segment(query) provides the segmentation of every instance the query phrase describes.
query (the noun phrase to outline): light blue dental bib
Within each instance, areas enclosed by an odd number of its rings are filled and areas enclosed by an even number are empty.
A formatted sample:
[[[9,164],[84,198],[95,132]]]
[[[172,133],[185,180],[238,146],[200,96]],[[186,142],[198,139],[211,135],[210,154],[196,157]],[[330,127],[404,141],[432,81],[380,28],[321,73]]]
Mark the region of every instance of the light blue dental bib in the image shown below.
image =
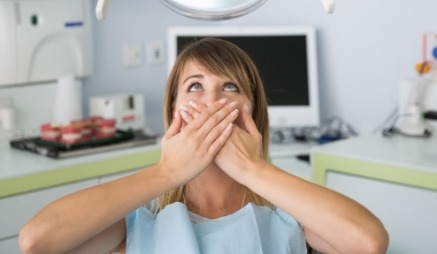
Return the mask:
[[[169,205],[155,217],[149,210],[143,207],[136,210],[126,217],[127,231],[126,253],[131,254],[242,254],[306,254],[306,244],[302,229],[295,219],[279,209],[274,210],[270,208],[249,204],[233,214],[214,220],[203,221],[196,224],[191,223],[188,210],[184,204],[178,202]]]

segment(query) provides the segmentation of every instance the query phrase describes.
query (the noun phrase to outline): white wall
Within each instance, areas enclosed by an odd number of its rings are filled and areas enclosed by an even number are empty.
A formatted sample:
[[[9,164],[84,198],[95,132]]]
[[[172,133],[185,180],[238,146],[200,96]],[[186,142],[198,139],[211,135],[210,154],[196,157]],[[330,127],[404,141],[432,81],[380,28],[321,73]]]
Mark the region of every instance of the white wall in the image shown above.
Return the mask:
[[[163,95],[165,87],[167,74],[167,62],[157,65],[149,65],[145,63],[138,67],[126,68],[122,65],[122,48],[124,44],[141,43],[145,53],[145,43],[157,41],[166,41],[167,26],[176,25],[214,25],[218,23],[194,20],[186,18],[175,13],[162,4],[159,0],[113,0],[108,11],[107,19],[102,22],[96,21],[94,27],[95,59],[93,76],[85,80],[83,89],[84,93],[84,103],[91,96],[106,94],[132,92],[145,94],[146,114],[146,125],[156,132],[163,132]],[[84,105],[85,111],[87,111],[87,105]],[[98,1],[93,0],[94,4]]]
[[[166,40],[166,27],[176,25],[314,25],[318,31],[319,80],[321,111],[322,117],[339,116],[362,132],[368,132],[377,127],[397,105],[396,96],[399,79],[415,75],[414,65],[421,60],[421,41],[423,32],[437,32],[437,1],[433,0],[376,0],[356,1],[336,0],[337,8],[334,14],[330,15],[325,13],[319,0],[269,0],[253,13],[233,20],[217,22],[195,20],[181,16],[168,9],[158,0],[112,0],[107,19],[94,24],[94,42],[95,50],[94,75],[84,80],[84,102],[91,96],[114,93],[139,92],[145,94],[147,124],[155,131],[162,132],[162,101],[167,72],[167,63],[151,67],[145,64],[135,68],[127,69],[122,66],[122,45],[130,43],[145,43],[158,40]],[[85,114],[88,109],[85,102]],[[96,0],[91,1],[95,6]]]
[[[162,97],[165,84],[166,64],[155,66],[143,66],[131,69],[124,69],[121,65],[121,50],[123,43],[136,42],[144,43],[155,40],[165,40],[167,26],[175,25],[314,25],[318,31],[318,44],[320,97],[322,118],[333,116],[339,116],[362,132],[368,132],[377,127],[388,115],[396,105],[396,97],[398,80],[415,75],[414,65],[421,60],[421,41],[423,32],[437,32],[437,0],[402,1],[396,0],[336,1],[337,9],[333,15],[325,14],[319,0],[269,0],[255,12],[233,20],[217,22],[199,21],[184,17],[174,13],[157,0],[113,0],[106,21],[95,24],[96,59],[94,76],[86,80],[84,88],[85,97],[100,94],[127,90],[146,93],[146,110],[148,124],[155,130],[162,128]]]
[[[395,106],[398,81],[403,78],[415,75],[414,68],[415,64],[422,60],[422,34],[429,31],[437,32],[437,16],[435,12],[437,8],[437,1],[431,0],[408,1],[402,0],[382,0],[350,1],[336,0],[337,8],[333,15],[326,15],[321,8],[319,0],[272,0],[254,14],[235,21],[239,24],[261,23],[266,24],[308,24],[313,25],[318,29],[319,61],[319,80],[321,109],[322,117],[338,115],[361,131],[371,131],[381,123]]]

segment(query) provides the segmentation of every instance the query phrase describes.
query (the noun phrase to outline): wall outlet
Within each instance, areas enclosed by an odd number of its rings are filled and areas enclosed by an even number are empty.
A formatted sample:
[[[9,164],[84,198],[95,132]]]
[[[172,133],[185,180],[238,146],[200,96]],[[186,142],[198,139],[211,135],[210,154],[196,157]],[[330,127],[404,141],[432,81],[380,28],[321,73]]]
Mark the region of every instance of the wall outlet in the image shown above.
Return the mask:
[[[123,61],[123,66],[128,67],[132,67],[141,65],[143,61],[143,53],[142,48],[140,43],[136,43],[138,44],[128,44],[123,46],[123,56],[122,63]]]
[[[146,45],[146,60],[149,65],[153,65],[160,64],[164,63],[165,54],[164,49],[164,42],[162,41],[151,41],[153,42],[148,42]]]

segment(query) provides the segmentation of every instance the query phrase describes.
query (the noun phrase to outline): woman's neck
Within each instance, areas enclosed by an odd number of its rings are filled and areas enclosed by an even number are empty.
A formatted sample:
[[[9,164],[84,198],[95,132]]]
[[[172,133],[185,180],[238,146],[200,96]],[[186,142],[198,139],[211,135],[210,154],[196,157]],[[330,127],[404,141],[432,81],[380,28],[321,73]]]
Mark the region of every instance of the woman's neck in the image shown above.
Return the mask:
[[[183,197],[183,201],[190,211],[199,215],[212,219],[222,217],[233,213],[239,210],[247,203],[246,196],[247,188],[235,181],[214,165],[206,169],[205,169],[203,173],[188,183],[185,187]]]

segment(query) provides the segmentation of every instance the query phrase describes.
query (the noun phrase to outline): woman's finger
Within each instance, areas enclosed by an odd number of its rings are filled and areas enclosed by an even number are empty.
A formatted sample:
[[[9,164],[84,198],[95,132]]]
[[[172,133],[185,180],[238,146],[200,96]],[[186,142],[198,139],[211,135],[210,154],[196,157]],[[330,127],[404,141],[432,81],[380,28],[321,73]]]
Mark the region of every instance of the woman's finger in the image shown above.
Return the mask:
[[[217,153],[223,146],[229,138],[232,132],[234,126],[233,123],[229,123],[221,133],[219,137],[218,136],[210,146],[208,150],[210,154],[217,154]]]
[[[245,104],[243,108],[244,108],[243,112],[242,113],[243,126],[246,131],[251,135],[258,134],[259,132],[254,121],[253,120],[251,113],[251,110],[248,104]]]
[[[209,138],[205,144],[211,144],[219,135],[221,130],[230,123],[234,122],[239,111],[231,113],[238,108],[238,101],[234,101],[222,107],[220,110],[213,109],[217,106],[215,105],[211,106],[207,108],[196,118],[190,123],[187,127],[193,126],[195,128],[197,127],[199,138],[204,139],[209,136],[214,138]],[[195,126],[200,123],[202,124],[199,126]]]
[[[233,126],[233,123],[238,116],[239,112],[239,110],[238,109],[234,109],[229,115],[218,124],[206,135],[205,140],[205,144],[209,146],[208,148],[212,153],[216,153],[222,146],[227,139],[229,137],[230,133],[226,132],[231,130]]]
[[[177,110],[180,112],[181,116],[183,119],[187,124],[191,122],[194,118],[190,112],[189,111],[188,107],[184,106],[182,106]]]
[[[203,129],[204,131],[208,132],[217,124],[221,121],[235,108],[235,102],[230,102],[232,103],[227,104],[227,99],[224,98],[214,103],[209,107],[205,108],[195,119],[193,119],[187,127],[193,128],[195,130]]]
[[[183,122],[180,113],[181,112],[175,111],[173,120],[167,131],[164,135],[163,138],[167,139],[172,137],[179,133],[181,128],[182,128],[182,124]]]
[[[206,106],[202,104],[194,102],[195,101],[191,101],[187,104],[189,105],[181,105],[178,110],[182,111],[180,112],[186,112],[182,115],[184,120],[187,123],[191,122],[192,120],[199,116],[202,111],[206,109]]]
[[[200,103],[198,103],[194,101],[190,101],[189,104],[191,106],[192,110],[189,112],[195,117],[197,117],[200,113],[201,112],[208,107],[205,107],[207,106]]]

